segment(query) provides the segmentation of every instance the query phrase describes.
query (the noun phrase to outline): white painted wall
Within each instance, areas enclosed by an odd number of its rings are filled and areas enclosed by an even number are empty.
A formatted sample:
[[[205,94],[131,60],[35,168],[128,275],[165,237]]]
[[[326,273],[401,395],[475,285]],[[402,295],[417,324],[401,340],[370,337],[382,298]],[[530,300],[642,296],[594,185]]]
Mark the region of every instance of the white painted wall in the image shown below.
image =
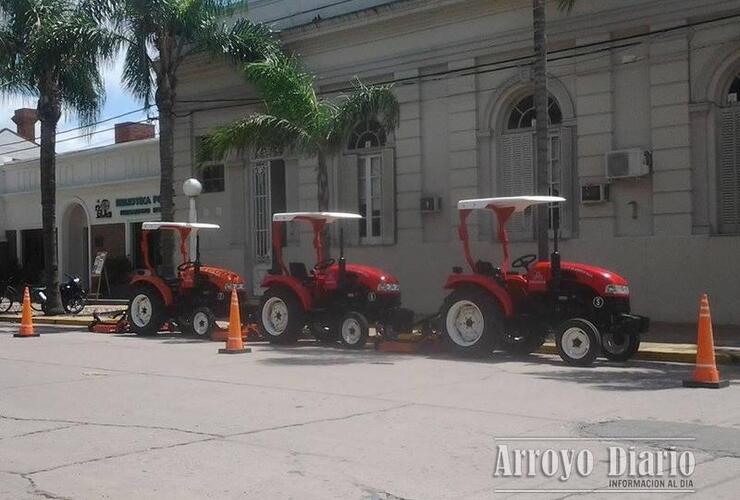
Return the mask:
[[[677,30],[644,38],[637,46],[550,62],[550,86],[566,115],[564,125],[574,129],[573,160],[575,182],[604,182],[604,153],[615,148],[644,147],[654,151],[654,172],[646,178],[614,182],[611,202],[598,205],[574,205],[577,221],[574,234],[561,245],[564,257],[607,267],[626,276],[632,284],[634,310],[664,321],[695,321],[698,295],[710,292],[716,322],[740,324],[739,236],[716,236],[716,144],[715,124],[719,89],[740,64],[740,24],[737,19],[684,29],[680,26],[740,9],[740,1],[597,0],[579,3],[571,14],[556,13],[550,4],[549,40],[554,50],[679,26]],[[395,135],[397,245],[348,248],[348,258],[379,265],[402,278],[405,303],[420,312],[432,312],[441,304],[443,283],[452,266],[464,263],[455,235],[457,215],[452,207],[459,198],[496,194],[497,142],[508,104],[530,80],[525,66],[468,76],[467,71],[442,77],[423,77],[435,72],[479,66],[531,53],[531,11],[528,2],[477,0],[411,0],[328,20],[283,31],[282,37],[318,77],[319,90],[340,87],[357,75],[370,81],[421,76],[395,88],[401,104],[401,124]],[[242,175],[220,196],[204,201],[205,217],[245,236],[209,242],[208,249],[215,257],[250,270],[248,188]],[[254,96],[237,72],[201,57],[194,58],[181,77],[181,98],[229,98]],[[191,137],[258,108],[247,107],[199,111],[178,121],[177,178],[181,181],[193,171]],[[305,210],[316,206],[315,161],[299,158],[290,171],[292,201]],[[269,19],[290,5],[298,9],[303,2],[254,2],[253,14],[260,19]],[[443,211],[435,215],[421,215],[417,206],[421,195],[443,196]],[[487,241],[478,242],[479,254],[499,260],[498,250]],[[305,237],[301,248],[289,248],[286,253],[310,255],[309,240]],[[531,253],[535,243],[514,245],[513,254]],[[245,207],[226,208],[244,196]],[[249,162],[236,158],[233,168],[244,168]],[[490,231],[481,227],[481,240],[490,240]],[[197,106],[182,106],[184,113]]]

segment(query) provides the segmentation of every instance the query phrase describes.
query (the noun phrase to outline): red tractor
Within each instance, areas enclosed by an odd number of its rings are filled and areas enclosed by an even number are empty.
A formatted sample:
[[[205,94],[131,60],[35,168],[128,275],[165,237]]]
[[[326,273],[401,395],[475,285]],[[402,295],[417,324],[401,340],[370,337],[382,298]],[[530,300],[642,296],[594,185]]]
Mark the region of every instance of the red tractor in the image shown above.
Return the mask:
[[[369,324],[374,323],[380,335],[393,336],[395,332],[410,329],[413,313],[400,308],[401,297],[399,281],[393,276],[375,267],[345,263],[343,244],[343,230],[339,230],[340,254],[338,260],[326,256],[322,241],[322,234],[326,226],[340,220],[354,220],[362,218],[359,214],[328,212],[293,212],[273,214],[273,268],[261,285],[267,289],[261,301],[258,320],[261,334],[275,344],[296,342],[306,326],[319,342],[331,343],[338,341],[350,348],[360,349],[365,346],[369,333]],[[310,224],[314,233],[313,243],[316,254],[316,263],[309,274],[304,263],[292,262],[286,267],[282,255],[284,223],[298,221]]]
[[[616,273],[594,266],[560,260],[558,249],[558,214],[554,214],[555,230],[554,250],[549,261],[537,261],[537,256],[532,254],[522,256],[510,263],[506,224],[512,215],[533,205],[562,203],[565,198],[549,196],[517,196],[512,197],[463,200],[458,202],[460,220],[459,233],[470,272],[465,274],[460,267],[454,268],[445,285],[451,291],[442,306],[440,319],[447,338],[455,351],[467,355],[484,355],[497,348],[517,354],[533,353],[541,346],[548,332],[554,332],[559,353],[563,360],[572,365],[588,366],[601,352],[607,359],[625,361],[636,353],[640,343],[640,334],[649,328],[649,318],[630,314],[628,282]],[[490,262],[472,259],[466,221],[473,210],[491,210],[498,220],[498,238],[503,248],[503,265],[495,268]]]
[[[236,290],[243,308],[246,303],[246,285],[239,275],[226,269],[201,265],[198,231],[220,229],[219,225],[203,223],[165,222],[145,222],[142,226],[141,249],[145,268],[137,271],[131,283],[132,292],[128,312],[131,329],[138,335],[147,336],[154,335],[168,322],[175,322],[182,332],[208,338],[215,326],[215,319],[228,318],[231,290]],[[151,231],[170,230],[179,233],[181,260],[176,272],[161,265],[156,270],[149,260],[149,238]],[[188,240],[193,234],[196,242],[195,260],[190,260]],[[245,309],[242,316],[247,317]]]

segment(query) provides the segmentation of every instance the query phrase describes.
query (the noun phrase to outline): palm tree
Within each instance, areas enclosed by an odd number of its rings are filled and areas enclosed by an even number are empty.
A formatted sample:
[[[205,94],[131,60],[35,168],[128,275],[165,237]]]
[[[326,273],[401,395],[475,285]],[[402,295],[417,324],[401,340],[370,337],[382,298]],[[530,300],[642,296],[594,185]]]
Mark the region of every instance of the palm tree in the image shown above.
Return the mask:
[[[534,50],[535,54],[533,75],[536,124],[535,130],[537,161],[535,172],[537,195],[549,195],[548,168],[548,150],[549,146],[548,133],[548,97],[546,65],[547,55],[546,22],[546,0],[533,0],[533,16]],[[544,205],[537,206],[536,225],[539,260],[549,260],[548,214],[548,207]],[[556,0],[559,10],[570,11],[575,4],[575,0]]]
[[[254,84],[264,100],[266,112],[253,114],[232,124],[220,127],[204,139],[200,153],[200,160],[221,157],[231,150],[242,151],[246,149],[289,150],[317,158],[318,209],[324,211],[329,209],[329,198],[327,160],[339,152],[348,136],[357,123],[372,117],[377,119],[382,129],[388,133],[397,127],[399,115],[399,104],[390,87],[386,85],[368,86],[357,80],[351,93],[340,97],[335,102],[321,98],[315,92],[313,76],[302,70],[295,58],[277,54],[261,62],[246,65],[245,72],[247,79]]]
[[[63,110],[77,115],[83,126],[91,126],[97,117],[104,97],[104,83],[99,68],[100,62],[114,55],[119,39],[105,27],[105,20],[109,12],[109,3],[103,0],[0,0],[0,93],[38,97],[37,112],[41,125],[40,152],[40,179],[44,260],[44,278],[48,297],[45,308],[46,314],[58,314],[62,312],[58,287],[58,271],[57,246],[55,233],[56,219],[55,207],[56,203],[56,140],[57,126]]]
[[[118,26],[128,43],[123,74],[124,85],[136,96],[142,99],[148,108],[153,98],[159,113],[160,139],[160,199],[162,220],[172,221],[174,216],[174,189],[173,185],[175,108],[177,100],[178,69],[184,60],[195,52],[204,51],[232,58],[236,61],[248,62],[262,59],[265,54],[270,54],[279,50],[279,44],[268,28],[242,18],[228,27],[224,20],[233,10],[234,0],[123,0],[117,14]],[[171,262],[172,240],[168,238],[162,241],[162,258],[165,263]]]

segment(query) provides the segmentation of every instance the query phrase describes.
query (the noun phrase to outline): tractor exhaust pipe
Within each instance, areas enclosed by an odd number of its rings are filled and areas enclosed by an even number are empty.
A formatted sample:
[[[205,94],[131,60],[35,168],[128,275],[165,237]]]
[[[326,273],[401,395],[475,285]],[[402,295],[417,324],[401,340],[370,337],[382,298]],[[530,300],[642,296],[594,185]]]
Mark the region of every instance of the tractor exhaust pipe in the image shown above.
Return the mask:
[[[338,279],[338,285],[341,290],[344,286],[346,274],[346,260],[344,254],[344,234],[343,227],[339,227],[339,255],[338,266],[339,270]]]
[[[553,241],[553,251],[550,257],[552,280],[552,286],[553,290],[557,291],[560,289],[561,281],[561,258],[559,252],[559,240],[560,218],[560,209],[550,211],[553,221],[553,230],[554,234]]]

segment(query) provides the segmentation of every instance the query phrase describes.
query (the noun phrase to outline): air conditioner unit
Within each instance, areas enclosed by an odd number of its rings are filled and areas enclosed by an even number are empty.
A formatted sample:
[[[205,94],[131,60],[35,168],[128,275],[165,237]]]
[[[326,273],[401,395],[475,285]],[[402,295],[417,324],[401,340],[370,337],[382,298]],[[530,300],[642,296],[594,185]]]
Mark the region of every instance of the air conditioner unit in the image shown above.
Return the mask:
[[[427,196],[420,199],[420,209],[421,213],[437,213],[441,211],[442,207],[442,198],[440,197]]]
[[[603,203],[609,201],[610,188],[609,184],[601,183],[597,184],[583,184],[581,187],[581,204],[592,204]]]
[[[607,152],[605,156],[605,177],[610,180],[645,176],[649,174],[652,166],[652,152],[642,149],[634,148],[632,149],[618,150]]]

